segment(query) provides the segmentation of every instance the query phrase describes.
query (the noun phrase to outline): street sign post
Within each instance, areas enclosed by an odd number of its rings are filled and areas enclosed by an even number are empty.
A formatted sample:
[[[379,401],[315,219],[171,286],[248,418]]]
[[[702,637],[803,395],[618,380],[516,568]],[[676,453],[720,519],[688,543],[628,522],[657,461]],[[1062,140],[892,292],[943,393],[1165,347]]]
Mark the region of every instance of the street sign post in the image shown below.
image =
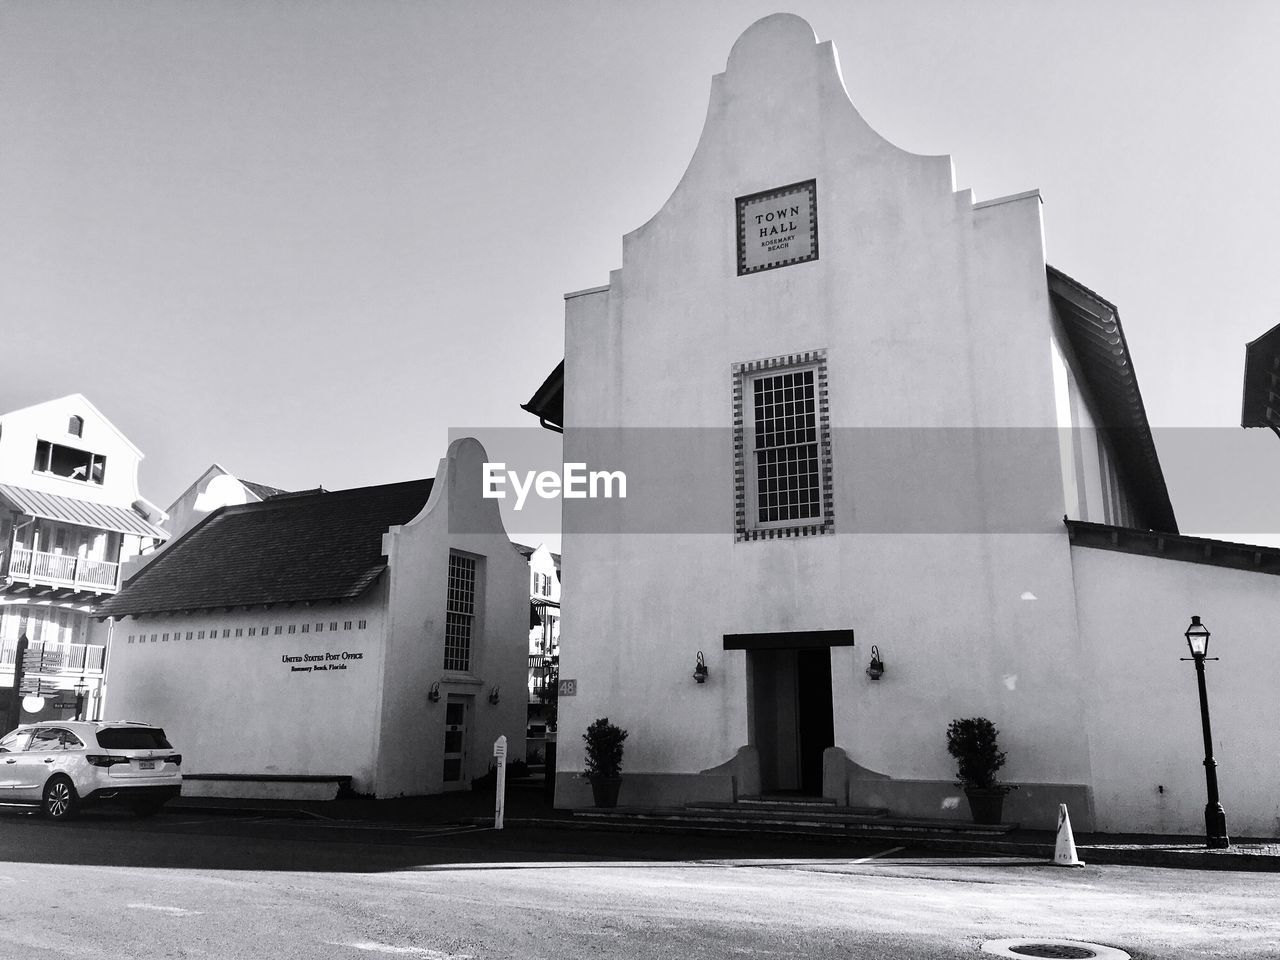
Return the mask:
[[[497,766],[494,829],[499,830],[503,829],[505,797],[507,739],[504,735],[500,735],[495,742],[493,753]]]

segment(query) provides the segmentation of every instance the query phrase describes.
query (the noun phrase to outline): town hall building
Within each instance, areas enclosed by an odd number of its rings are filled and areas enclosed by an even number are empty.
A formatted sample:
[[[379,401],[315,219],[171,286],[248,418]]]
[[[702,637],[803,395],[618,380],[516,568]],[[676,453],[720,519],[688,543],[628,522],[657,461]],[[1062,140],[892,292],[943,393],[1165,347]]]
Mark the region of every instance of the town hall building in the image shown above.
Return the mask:
[[[969,818],[944,736],[952,719],[983,716],[996,723],[1007,758],[1006,820],[1051,829],[1062,802],[1079,829],[1194,833],[1202,829],[1205,791],[1195,679],[1183,634],[1195,614],[1214,632],[1209,681],[1223,802],[1235,833],[1269,836],[1280,830],[1276,624],[1280,622],[1280,551],[1180,535],[1117,308],[1063,263],[1046,263],[1042,199],[1034,189],[983,200],[956,186],[949,157],[912,155],[878,136],[849,101],[835,49],[795,15],[773,15],[748,28],[713,81],[705,128],[684,176],[653,219],[624,237],[622,263],[605,284],[566,295],[565,360],[523,407],[564,436],[564,460],[627,473],[626,500],[564,500],[562,566],[571,583],[558,675],[575,693],[559,699],[558,806],[590,806],[581,733],[599,716],[627,729],[620,804],[660,807],[774,794],[818,797],[910,817]]]

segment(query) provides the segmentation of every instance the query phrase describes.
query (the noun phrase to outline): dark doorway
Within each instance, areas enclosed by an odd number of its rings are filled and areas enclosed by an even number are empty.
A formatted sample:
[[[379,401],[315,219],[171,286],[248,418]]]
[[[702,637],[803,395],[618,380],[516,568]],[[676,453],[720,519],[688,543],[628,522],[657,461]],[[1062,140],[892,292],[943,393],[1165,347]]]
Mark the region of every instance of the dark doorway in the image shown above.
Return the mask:
[[[799,723],[800,789],[804,794],[821,795],[823,791],[823,756],[825,749],[834,745],[831,663],[829,648],[797,650],[797,692]]]
[[[834,744],[830,649],[812,648],[750,650],[748,654],[752,673],[752,693],[751,712],[752,741],[760,753],[762,793],[795,793],[818,796],[822,794],[823,751]]]

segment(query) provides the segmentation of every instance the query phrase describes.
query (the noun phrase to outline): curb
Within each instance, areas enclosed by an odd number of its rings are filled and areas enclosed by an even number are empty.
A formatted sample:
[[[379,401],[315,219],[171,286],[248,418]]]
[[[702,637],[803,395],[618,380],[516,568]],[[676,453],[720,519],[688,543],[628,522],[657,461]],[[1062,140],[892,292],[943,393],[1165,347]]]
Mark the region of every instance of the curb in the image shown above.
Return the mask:
[[[985,840],[930,836],[915,832],[897,832],[884,830],[860,831],[855,828],[835,834],[818,831],[723,827],[689,824],[656,823],[645,821],[589,822],[569,820],[529,818],[507,818],[504,825],[510,828],[558,829],[680,835],[708,835],[789,837],[839,843],[872,839],[904,843],[918,848],[945,852],[1008,856],[1043,861],[1052,866],[1055,844],[1004,840]],[[1280,872],[1280,856],[1266,854],[1224,853],[1190,850],[1185,852],[1135,847],[1114,847],[1103,845],[1078,845],[1079,856],[1088,865],[1108,865],[1252,872]],[[492,823],[492,818],[472,817],[462,821],[471,826]]]
[[[879,840],[903,843],[921,849],[953,853],[1006,856],[1053,862],[1054,843],[1044,842],[930,836],[919,831],[863,830],[851,826],[837,834],[816,830],[677,823],[619,819],[613,822],[550,818],[505,818],[506,828],[685,835],[791,838],[839,843]],[[1139,846],[1077,845],[1079,856],[1086,864],[1251,872],[1280,872],[1280,855],[1214,852],[1206,850],[1172,850]],[[179,797],[165,806],[172,812],[208,813],[239,817],[305,818],[320,821],[333,819],[302,807],[258,806],[251,803],[222,805],[188,802]],[[492,824],[492,816],[464,817],[446,821],[382,821],[359,818],[360,822],[395,827],[484,826]]]

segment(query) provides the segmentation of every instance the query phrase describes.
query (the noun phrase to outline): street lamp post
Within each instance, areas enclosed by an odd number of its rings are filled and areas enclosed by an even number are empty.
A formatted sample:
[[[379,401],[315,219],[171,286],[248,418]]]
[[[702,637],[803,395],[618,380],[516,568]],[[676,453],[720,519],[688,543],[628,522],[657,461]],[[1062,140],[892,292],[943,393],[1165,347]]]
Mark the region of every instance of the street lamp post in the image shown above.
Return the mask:
[[[1206,847],[1213,849],[1224,849],[1230,847],[1224,810],[1220,802],[1216,772],[1216,764],[1212,750],[1212,741],[1204,665],[1207,658],[1207,645],[1211,633],[1201,623],[1200,616],[1192,616],[1191,623],[1185,634],[1192,657],[1187,658],[1193,660],[1196,667],[1205,756],[1204,762],[1207,788],[1207,801],[1205,809]]]

